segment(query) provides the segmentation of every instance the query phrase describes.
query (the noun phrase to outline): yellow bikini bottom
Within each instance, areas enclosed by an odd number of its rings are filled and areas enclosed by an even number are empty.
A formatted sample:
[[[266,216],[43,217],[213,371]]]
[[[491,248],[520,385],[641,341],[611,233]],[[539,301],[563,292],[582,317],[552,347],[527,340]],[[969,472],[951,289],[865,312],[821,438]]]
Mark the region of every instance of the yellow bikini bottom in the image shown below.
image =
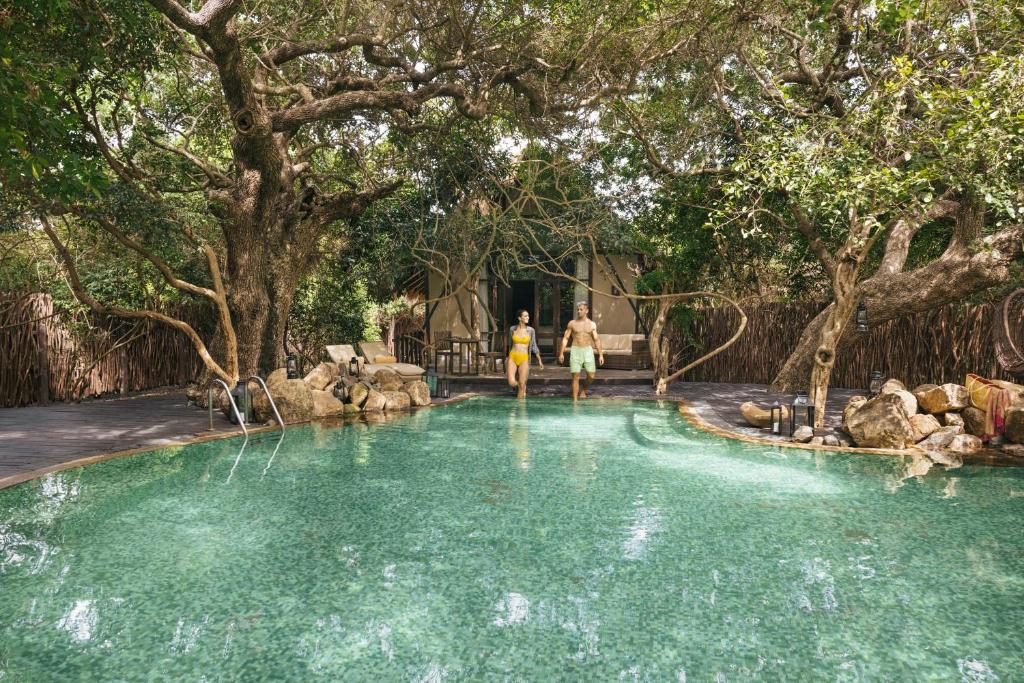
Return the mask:
[[[517,365],[520,365],[529,360],[529,354],[524,352],[510,351],[509,358],[511,362]]]

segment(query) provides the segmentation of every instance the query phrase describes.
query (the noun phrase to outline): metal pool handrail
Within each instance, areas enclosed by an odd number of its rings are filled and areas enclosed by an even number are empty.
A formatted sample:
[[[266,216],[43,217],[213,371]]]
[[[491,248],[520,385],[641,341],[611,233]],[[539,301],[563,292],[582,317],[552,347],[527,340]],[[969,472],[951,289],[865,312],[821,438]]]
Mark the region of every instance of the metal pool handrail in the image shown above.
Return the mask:
[[[256,380],[265,392],[276,419],[284,432],[285,425],[276,406],[275,402],[264,380],[257,375],[254,375],[249,377],[247,381],[251,381]]]
[[[247,438],[248,434],[244,419],[241,415],[227,385],[223,380],[217,379],[212,379],[208,387],[208,394],[209,430],[213,432],[213,384],[219,384],[224,387],[226,394],[238,423]]]

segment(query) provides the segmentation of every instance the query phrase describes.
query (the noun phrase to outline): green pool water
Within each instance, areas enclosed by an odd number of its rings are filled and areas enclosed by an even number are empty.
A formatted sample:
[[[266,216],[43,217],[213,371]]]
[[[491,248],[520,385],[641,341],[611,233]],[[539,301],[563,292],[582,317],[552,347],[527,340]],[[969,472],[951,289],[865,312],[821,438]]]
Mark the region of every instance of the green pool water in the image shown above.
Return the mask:
[[[0,492],[0,681],[279,680],[437,681],[450,680],[833,681],[1024,681],[1024,469],[969,467],[925,472],[910,459],[778,449],[720,439],[689,428],[670,402],[475,399],[375,424],[290,428],[280,443],[277,434],[227,440],[157,451],[71,470]]]

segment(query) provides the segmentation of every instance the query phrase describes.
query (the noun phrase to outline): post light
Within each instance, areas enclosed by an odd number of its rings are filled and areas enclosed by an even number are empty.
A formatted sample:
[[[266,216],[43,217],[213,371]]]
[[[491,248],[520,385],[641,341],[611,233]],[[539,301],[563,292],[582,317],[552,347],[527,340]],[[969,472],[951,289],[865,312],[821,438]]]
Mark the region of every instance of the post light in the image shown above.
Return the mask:
[[[875,370],[871,372],[869,384],[869,398],[872,398],[880,393],[883,383],[883,376],[880,370]]]
[[[237,408],[243,422],[250,423],[252,418],[250,395],[247,386],[247,381],[240,379],[230,393],[232,398]],[[232,424],[238,424],[233,410],[229,414],[229,419]]]
[[[298,379],[299,374],[297,360],[294,353],[288,353],[286,359],[287,379]]]
[[[432,398],[437,397],[438,385],[438,378],[436,370],[433,366],[428,368],[426,375],[426,381],[429,390],[429,394]]]
[[[865,333],[869,331],[867,305],[862,301],[858,303],[855,315],[856,326],[857,332]]]
[[[783,414],[782,407],[779,401],[775,401],[770,410],[770,427],[772,435],[780,435],[781,433],[782,418]]]
[[[809,402],[807,391],[799,391],[796,397],[793,401],[790,407],[790,436],[793,435],[797,427],[797,415],[799,410],[803,410],[803,417],[801,426],[807,425],[813,429],[815,414],[815,408],[813,404]]]
[[[359,374],[359,364],[357,356],[351,356],[348,367],[349,375],[356,378]]]

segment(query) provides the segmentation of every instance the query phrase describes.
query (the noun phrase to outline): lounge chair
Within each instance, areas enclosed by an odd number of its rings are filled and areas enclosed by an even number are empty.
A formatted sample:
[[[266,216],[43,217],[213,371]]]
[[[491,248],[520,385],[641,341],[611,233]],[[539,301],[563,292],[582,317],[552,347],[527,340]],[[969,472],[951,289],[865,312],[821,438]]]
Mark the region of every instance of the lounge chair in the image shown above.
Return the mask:
[[[396,373],[404,381],[414,381],[420,379],[425,371],[418,366],[405,363],[369,363],[365,357],[357,355],[353,345],[348,344],[328,345],[326,349],[332,361],[338,364],[344,373],[348,373],[350,360],[354,357],[357,359],[360,376],[373,374],[382,369],[388,369]],[[374,359],[385,356],[386,350],[382,344],[371,342],[361,342],[360,347],[364,353],[372,353]]]
[[[394,357],[389,355],[386,346],[380,342],[368,342],[364,341],[359,343],[359,347],[366,362],[362,371],[371,375],[381,369],[389,369],[396,373],[404,381],[415,381],[420,379],[425,372],[423,368],[413,364],[397,362]]]

